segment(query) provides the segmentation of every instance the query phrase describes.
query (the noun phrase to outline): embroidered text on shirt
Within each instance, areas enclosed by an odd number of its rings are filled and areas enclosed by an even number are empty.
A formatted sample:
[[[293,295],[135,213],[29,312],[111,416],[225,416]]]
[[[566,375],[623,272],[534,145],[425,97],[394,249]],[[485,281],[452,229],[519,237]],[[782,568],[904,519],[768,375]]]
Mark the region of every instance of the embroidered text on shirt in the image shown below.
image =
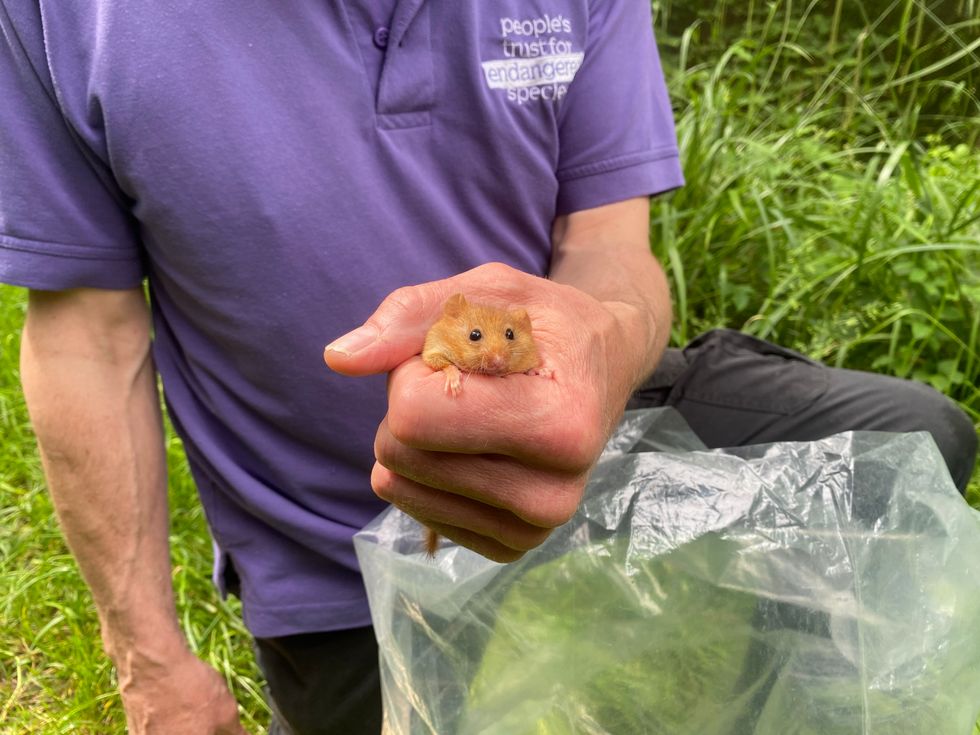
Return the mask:
[[[541,100],[556,101],[564,97],[584,58],[584,52],[574,50],[573,41],[568,38],[572,31],[571,21],[562,15],[552,16],[546,14],[540,17],[522,19],[500,18],[501,49],[503,58],[482,62],[485,81],[490,89],[506,90],[508,101],[520,105]]]

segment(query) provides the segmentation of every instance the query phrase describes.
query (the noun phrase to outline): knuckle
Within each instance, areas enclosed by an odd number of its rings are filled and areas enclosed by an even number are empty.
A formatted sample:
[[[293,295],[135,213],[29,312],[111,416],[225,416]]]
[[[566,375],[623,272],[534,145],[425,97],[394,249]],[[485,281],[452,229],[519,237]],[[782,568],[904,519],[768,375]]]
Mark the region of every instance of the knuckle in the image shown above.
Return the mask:
[[[376,434],[374,445],[375,458],[377,462],[390,471],[402,474],[407,467],[410,454],[408,445],[401,441],[391,430],[391,425],[386,419]]]
[[[544,491],[535,494],[535,504],[521,517],[534,528],[529,537],[537,539],[533,546],[540,544],[554,529],[567,523],[577,511],[585,486],[585,475],[576,475],[551,479],[551,487]]]
[[[400,444],[411,446],[418,433],[420,415],[418,411],[408,409],[408,404],[411,399],[411,394],[407,391],[399,390],[394,392],[390,398],[389,410],[386,422],[391,439]],[[393,452],[389,442],[382,447],[389,453]],[[397,393],[404,393],[407,395],[401,396]]]
[[[374,440],[373,448],[375,459],[381,464],[387,466],[390,461],[389,436],[387,429],[387,422],[385,422],[379,427]]]
[[[498,563],[512,563],[522,558],[526,552],[508,548],[496,550],[487,554],[487,558]]]
[[[418,313],[421,303],[419,291],[416,287],[404,286],[396,289],[387,296],[382,303],[386,310],[405,314],[411,316]]]
[[[578,509],[579,501],[581,497],[583,486],[578,484],[576,491],[570,491],[562,494],[549,510],[550,512],[547,519],[549,529],[557,528],[565,524],[574,516]]]
[[[388,386],[388,410],[384,421],[393,440],[408,446],[414,446],[423,434],[422,430],[431,414],[431,408],[426,402],[424,383],[396,373],[391,376]]]
[[[395,474],[379,463],[375,463],[371,473],[371,485],[374,492],[379,498],[387,502],[391,503],[395,497]]]
[[[426,317],[428,310],[427,290],[416,286],[404,286],[396,289],[387,295],[382,301],[375,313],[368,319],[368,323],[372,323],[382,331],[391,324],[415,323]]]
[[[556,460],[565,470],[576,473],[586,472],[592,467],[603,447],[599,440],[598,421],[584,420],[582,421],[565,421],[556,423],[547,440],[549,448]]]
[[[533,549],[541,545],[551,534],[553,528],[533,528],[527,530],[520,538],[516,539],[512,545],[517,551],[524,553]]]
[[[515,273],[515,269],[500,262],[491,262],[480,266],[475,270],[483,277],[494,280],[502,280],[510,277]]]

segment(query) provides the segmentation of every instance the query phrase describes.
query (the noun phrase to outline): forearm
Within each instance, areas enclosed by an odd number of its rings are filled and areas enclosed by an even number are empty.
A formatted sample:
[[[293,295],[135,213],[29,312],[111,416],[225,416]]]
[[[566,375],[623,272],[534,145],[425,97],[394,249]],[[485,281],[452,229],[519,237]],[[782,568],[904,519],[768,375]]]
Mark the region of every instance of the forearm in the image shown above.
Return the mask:
[[[92,301],[83,294],[33,294],[23,337],[21,359],[22,382],[52,498],[67,541],[90,588],[98,611],[107,652],[116,661],[123,684],[134,656],[151,659],[183,641],[176,619],[170,574],[165,459],[160,411],[149,345],[149,324],[140,292],[119,292]]]
[[[600,301],[615,318],[614,334],[608,349],[615,349],[621,357],[628,393],[636,388],[654,369],[669,341],[672,309],[668,281],[662,268],[650,251],[648,223],[649,204],[645,197],[561,218],[555,224],[554,236],[555,247],[550,276],[554,281],[575,287]]]

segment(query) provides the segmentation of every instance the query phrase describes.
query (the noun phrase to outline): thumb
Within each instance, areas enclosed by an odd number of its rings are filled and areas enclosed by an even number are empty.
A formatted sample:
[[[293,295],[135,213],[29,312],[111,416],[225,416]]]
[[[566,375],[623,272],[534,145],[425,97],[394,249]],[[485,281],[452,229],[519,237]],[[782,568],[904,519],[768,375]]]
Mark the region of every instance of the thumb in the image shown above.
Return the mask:
[[[344,375],[361,376],[388,372],[410,358],[421,353],[427,331],[440,315],[443,303],[453,289],[448,279],[399,289],[388,295],[365,323],[330,343],[324,348],[324,360],[331,369]]]

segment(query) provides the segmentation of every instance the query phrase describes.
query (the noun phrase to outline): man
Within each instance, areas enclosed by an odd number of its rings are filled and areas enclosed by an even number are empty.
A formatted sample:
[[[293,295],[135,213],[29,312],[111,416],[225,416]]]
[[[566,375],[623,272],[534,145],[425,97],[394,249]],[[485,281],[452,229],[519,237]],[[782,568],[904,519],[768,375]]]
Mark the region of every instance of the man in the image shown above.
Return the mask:
[[[106,650],[117,666],[129,727],[135,733],[241,733],[234,701],[217,675],[188,651],[175,618],[167,546],[166,483],[155,375],[159,371],[173,422],[182,436],[218,551],[214,577],[221,588],[240,595],[283,732],[377,732],[380,726],[377,655],[350,536],[392,501],[443,535],[500,561],[517,558],[575,512],[589,470],[627,401],[659,361],[669,335],[669,300],[664,273],[648,251],[648,197],[682,184],[670,112],[644,2],[561,0],[531,3],[337,2],[310,4],[199,2],[58,3],[0,0],[0,131],[0,278],[32,289],[21,358],[24,388],[59,518],[98,607]],[[670,357],[637,400],[701,407],[712,403],[696,386],[726,374],[738,387],[741,360],[806,394],[790,406],[742,406],[741,439],[793,433],[784,423],[799,416],[799,433],[852,427],[853,415],[829,404],[831,377],[802,359],[723,332]],[[473,300],[525,307],[553,377],[472,378],[456,401],[416,355],[445,298],[459,290]],[[920,429],[956,424],[954,409],[929,394]],[[960,458],[969,452],[956,429],[945,451]]]

